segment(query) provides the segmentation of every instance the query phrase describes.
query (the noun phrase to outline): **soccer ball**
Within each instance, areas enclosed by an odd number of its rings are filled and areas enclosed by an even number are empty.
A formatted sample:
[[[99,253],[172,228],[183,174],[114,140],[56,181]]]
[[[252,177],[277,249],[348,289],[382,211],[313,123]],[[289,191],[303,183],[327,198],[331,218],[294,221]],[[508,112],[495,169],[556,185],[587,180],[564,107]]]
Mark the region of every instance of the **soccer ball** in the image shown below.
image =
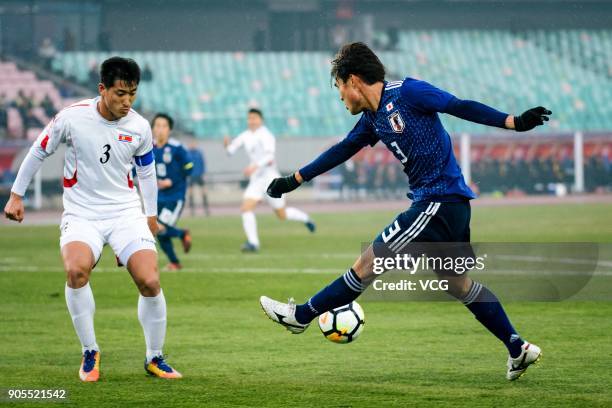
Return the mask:
[[[319,326],[324,336],[329,340],[336,343],[349,343],[355,340],[361,333],[365,324],[363,308],[356,302],[351,303],[331,310],[319,316]]]

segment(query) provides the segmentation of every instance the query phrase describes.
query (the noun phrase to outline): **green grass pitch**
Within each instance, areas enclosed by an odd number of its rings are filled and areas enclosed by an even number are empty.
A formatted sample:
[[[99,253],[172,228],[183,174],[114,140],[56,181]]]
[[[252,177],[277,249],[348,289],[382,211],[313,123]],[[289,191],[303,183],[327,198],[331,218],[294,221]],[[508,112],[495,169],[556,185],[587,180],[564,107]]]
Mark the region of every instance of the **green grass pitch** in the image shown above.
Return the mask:
[[[127,272],[114,266],[114,256],[106,249],[91,282],[96,299],[96,333],[102,350],[101,379],[96,385],[79,383],[80,348],[64,303],[64,279],[58,249],[58,228],[54,226],[0,226],[0,388],[38,389],[42,388],[67,389],[70,400],[61,406],[120,407],[134,405],[161,406],[330,406],[612,406],[612,301],[511,302],[504,305],[520,334],[544,348],[544,359],[516,383],[505,381],[506,348],[484,330],[464,307],[453,302],[361,302],[366,314],[366,328],[355,344],[339,345],[326,341],[315,326],[298,337],[269,322],[260,309],[257,298],[263,294],[281,299],[293,296],[300,302],[344,271],[358,255],[361,241],[370,241],[395,215],[391,212],[351,213],[349,206],[344,214],[313,214],[319,228],[313,236],[300,224],[281,223],[268,214],[258,218],[263,249],[259,255],[243,255],[237,250],[243,241],[240,217],[218,217],[181,220],[194,231],[194,251],[183,258],[184,272],[161,274],[169,312],[166,350],[170,361],[186,378],[173,382],[146,377],[143,368],[144,342],[136,311],[138,293]],[[612,242],[612,213],[610,206],[593,204],[513,207],[474,207],[472,229],[473,241],[569,241]],[[19,403],[14,406],[51,406],[55,403]]]

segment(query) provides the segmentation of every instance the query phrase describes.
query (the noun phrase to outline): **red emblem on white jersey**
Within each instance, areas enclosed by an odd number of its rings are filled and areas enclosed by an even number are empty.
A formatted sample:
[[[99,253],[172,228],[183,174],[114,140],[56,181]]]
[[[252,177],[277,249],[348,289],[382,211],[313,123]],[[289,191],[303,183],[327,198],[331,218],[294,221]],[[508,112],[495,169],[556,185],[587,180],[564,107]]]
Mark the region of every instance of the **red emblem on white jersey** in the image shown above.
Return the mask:
[[[122,142],[132,143],[132,137],[131,135],[123,134],[119,134],[118,136],[118,140]]]

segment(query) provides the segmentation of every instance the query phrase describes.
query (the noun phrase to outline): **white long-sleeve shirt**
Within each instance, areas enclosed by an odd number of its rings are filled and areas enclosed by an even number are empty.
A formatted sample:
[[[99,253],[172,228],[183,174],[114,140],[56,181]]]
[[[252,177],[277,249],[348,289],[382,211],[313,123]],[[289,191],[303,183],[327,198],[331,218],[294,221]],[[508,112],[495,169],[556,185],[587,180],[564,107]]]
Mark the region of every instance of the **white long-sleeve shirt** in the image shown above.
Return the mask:
[[[236,137],[232,141],[227,147],[227,151],[230,155],[235,153],[239,148],[244,147],[250,160],[250,164],[254,164],[258,166],[258,173],[267,169],[276,169],[275,156],[275,139],[272,133],[264,125],[254,131],[246,130]]]
[[[125,117],[115,121],[108,121],[101,116],[97,109],[98,98],[82,100],[62,110],[45,128],[33,144],[20,169],[12,189],[17,194],[23,196],[33,176],[40,167],[44,159],[55,152],[61,142],[67,145],[64,163],[63,194],[64,214],[71,214],[90,219],[102,219],[116,217],[126,211],[140,211],[141,207],[140,197],[134,187],[131,176],[131,170],[135,162],[144,203],[145,215],[154,216],[157,212],[157,186],[155,178],[152,137],[150,126],[146,120],[132,109]]]

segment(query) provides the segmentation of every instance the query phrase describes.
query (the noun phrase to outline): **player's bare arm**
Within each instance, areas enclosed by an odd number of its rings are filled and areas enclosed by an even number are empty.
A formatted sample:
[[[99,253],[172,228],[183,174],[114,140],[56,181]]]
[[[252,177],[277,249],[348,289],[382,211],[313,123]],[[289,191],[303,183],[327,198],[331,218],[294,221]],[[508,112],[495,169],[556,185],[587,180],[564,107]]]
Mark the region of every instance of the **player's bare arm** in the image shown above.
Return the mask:
[[[154,236],[157,235],[157,234],[159,230],[159,225],[157,220],[157,216],[148,216],[147,219],[147,223],[149,228],[151,232]]]
[[[244,168],[243,173],[246,177],[249,177],[259,169],[259,166],[256,164],[251,164],[248,166]]]
[[[169,178],[165,178],[167,179],[161,179],[157,181],[158,187],[160,189],[166,189],[172,187],[173,184],[171,179]]]
[[[5,216],[11,220],[22,222],[25,214],[23,198],[32,179],[42,165],[45,158],[53,152],[62,139],[60,120],[54,119],[44,130],[34,143],[21,164],[11,190],[10,196],[5,206]]]

